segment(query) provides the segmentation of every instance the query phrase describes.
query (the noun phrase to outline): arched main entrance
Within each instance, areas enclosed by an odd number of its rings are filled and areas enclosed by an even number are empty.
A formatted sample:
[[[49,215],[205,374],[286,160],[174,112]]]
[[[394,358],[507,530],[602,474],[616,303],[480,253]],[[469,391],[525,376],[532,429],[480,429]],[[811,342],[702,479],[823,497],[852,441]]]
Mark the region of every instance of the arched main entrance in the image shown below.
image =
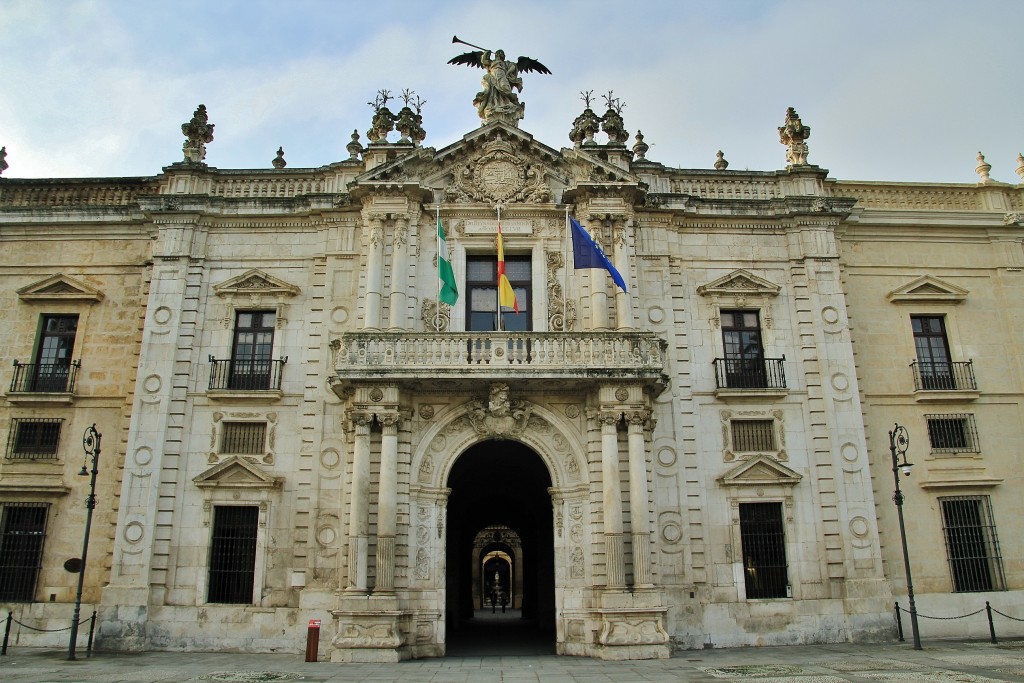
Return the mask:
[[[490,440],[475,445],[460,456],[451,469],[446,485],[452,490],[448,500],[446,603],[446,653],[465,655],[554,653],[555,649],[555,600],[553,518],[550,493],[551,477],[541,458],[527,446],[511,440]],[[498,575],[480,580],[486,566]]]

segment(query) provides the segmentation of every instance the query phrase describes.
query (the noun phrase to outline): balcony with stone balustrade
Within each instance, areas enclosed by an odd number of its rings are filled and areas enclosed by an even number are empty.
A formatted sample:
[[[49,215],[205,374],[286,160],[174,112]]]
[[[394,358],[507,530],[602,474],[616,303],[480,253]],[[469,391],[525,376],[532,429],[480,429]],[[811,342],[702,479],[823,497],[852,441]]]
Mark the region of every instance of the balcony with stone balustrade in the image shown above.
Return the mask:
[[[392,382],[415,390],[436,391],[474,390],[483,383],[499,381],[531,391],[560,391],[585,389],[606,381],[621,381],[644,384],[654,396],[667,388],[665,341],[653,333],[640,331],[548,332],[469,332],[455,333],[359,331],[347,333],[333,341],[335,374],[331,379],[332,388],[340,396],[346,396],[354,385],[372,382]]]

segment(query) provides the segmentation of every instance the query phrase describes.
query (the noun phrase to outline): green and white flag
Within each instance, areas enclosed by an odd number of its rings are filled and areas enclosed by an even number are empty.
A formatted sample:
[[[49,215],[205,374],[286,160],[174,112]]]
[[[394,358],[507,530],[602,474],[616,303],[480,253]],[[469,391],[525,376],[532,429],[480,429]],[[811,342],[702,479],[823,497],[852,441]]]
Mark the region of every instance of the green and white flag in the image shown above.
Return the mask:
[[[455,277],[449,256],[444,231],[439,216],[437,221],[438,237],[438,271],[440,283],[439,300],[453,306],[458,300],[458,292]]]

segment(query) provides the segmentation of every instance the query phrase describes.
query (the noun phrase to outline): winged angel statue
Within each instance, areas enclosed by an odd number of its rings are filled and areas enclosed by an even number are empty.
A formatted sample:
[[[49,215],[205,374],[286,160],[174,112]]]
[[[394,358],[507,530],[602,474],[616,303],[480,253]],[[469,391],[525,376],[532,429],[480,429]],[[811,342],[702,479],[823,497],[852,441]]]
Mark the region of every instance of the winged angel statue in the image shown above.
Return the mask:
[[[485,69],[486,73],[482,80],[483,90],[478,92],[473,102],[476,106],[480,117],[484,123],[496,120],[505,120],[515,125],[524,115],[525,105],[520,102],[515,88],[522,92],[523,82],[519,72],[535,72],[543,74],[551,74],[550,70],[538,61],[521,55],[516,61],[506,60],[504,51],[500,49],[493,53],[489,50],[481,49],[459,55],[449,60],[448,64],[474,66]],[[479,47],[454,38],[452,42],[458,42],[474,47]]]

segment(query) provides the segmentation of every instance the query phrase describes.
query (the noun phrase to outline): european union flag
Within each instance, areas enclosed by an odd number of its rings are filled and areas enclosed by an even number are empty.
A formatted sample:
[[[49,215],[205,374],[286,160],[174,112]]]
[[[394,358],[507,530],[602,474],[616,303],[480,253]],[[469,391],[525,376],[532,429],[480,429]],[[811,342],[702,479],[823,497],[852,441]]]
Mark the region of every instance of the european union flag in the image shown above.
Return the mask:
[[[601,268],[606,269],[613,279],[616,285],[621,288],[624,292],[628,292],[624,279],[611,262],[600,247],[589,234],[574,218],[570,218],[574,257],[574,269],[591,268]]]

